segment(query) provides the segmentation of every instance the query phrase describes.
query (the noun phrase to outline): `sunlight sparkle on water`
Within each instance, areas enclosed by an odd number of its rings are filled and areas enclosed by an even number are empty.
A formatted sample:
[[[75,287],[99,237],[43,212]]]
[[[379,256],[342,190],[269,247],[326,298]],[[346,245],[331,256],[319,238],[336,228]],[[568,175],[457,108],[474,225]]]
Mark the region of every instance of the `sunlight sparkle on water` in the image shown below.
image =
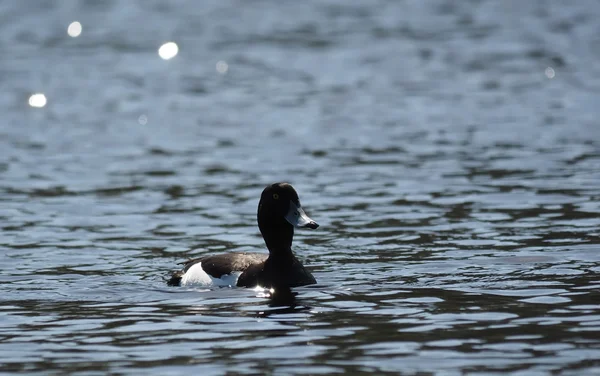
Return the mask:
[[[264,288],[260,286],[256,286],[254,289],[254,290],[257,294],[256,296],[260,298],[267,298],[272,296],[272,294],[276,291],[272,288]]]
[[[228,64],[224,61],[218,61],[216,64],[216,69],[218,73],[223,74],[227,73],[228,69]]]
[[[73,38],[77,37],[81,34],[82,30],[82,26],[80,22],[76,21],[75,21],[70,24],[69,25],[67,31],[69,36],[73,37]]]
[[[172,59],[174,57],[178,54],[178,46],[176,43],[172,42],[167,42],[160,47],[158,51],[159,56],[163,59],[166,60]]]
[[[42,93],[35,93],[30,96],[28,101],[30,106],[33,107],[41,108],[45,106],[47,102],[47,100],[44,94]]]

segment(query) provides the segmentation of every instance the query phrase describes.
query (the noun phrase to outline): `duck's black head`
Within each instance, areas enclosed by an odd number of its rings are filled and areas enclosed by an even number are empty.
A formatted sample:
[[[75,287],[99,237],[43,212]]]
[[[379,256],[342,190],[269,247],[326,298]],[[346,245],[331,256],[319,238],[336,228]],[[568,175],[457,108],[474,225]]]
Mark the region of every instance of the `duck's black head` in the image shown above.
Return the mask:
[[[319,226],[316,222],[309,218],[303,210],[299,201],[298,195],[294,188],[288,183],[276,183],[268,186],[263,190],[259,204],[257,217],[260,231],[268,247],[271,252],[281,249],[286,250],[290,250],[294,232],[294,227],[302,227],[315,229]]]

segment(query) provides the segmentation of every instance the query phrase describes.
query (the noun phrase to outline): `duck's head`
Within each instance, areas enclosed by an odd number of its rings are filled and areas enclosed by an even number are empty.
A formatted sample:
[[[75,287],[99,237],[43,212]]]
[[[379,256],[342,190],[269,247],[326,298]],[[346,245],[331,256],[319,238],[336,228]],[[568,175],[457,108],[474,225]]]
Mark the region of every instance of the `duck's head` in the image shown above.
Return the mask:
[[[319,225],[309,217],[307,215],[302,208],[296,191],[289,183],[275,183],[268,186],[263,190],[259,204],[257,217],[260,231],[267,244],[268,249],[284,247],[290,248],[294,231],[294,227],[316,229]]]

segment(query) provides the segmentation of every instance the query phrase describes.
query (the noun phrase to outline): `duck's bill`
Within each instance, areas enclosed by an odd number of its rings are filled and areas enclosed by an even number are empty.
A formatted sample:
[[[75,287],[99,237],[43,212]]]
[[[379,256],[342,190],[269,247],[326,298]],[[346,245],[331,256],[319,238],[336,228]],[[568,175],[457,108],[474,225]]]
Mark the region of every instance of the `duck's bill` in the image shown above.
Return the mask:
[[[296,204],[291,200],[288,212],[285,217],[286,220],[295,227],[304,228],[308,228],[315,229],[319,227],[319,225],[309,217],[307,215],[300,206],[296,206]]]

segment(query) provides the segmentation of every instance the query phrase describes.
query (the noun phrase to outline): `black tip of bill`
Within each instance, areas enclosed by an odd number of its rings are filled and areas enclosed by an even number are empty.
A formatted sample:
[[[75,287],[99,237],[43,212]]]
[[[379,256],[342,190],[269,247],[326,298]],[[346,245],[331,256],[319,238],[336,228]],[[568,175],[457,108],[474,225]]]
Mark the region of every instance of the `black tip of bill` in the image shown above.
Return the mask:
[[[311,229],[317,229],[319,226],[315,221],[311,221],[304,226]]]

